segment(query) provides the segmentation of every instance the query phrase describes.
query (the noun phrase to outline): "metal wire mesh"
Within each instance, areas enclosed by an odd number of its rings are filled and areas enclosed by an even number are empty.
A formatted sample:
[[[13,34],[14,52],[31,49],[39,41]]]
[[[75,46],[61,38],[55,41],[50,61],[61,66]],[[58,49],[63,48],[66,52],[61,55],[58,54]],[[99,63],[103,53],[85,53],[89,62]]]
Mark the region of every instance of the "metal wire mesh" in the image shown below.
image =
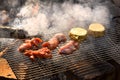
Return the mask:
[[[91,64],[87,62],[84,61],[84,64],[86,64],[86,67],[82,68],[81,67],[78,63],[76,67],[77,67],[77,68],[73,70],[69,71],[69,73],[71,73],[76,76],[78,80],[80,79],[83,80],[91,80],[93,79],[98,80],[96,79],[95,78],[99,76],[100,76],[99,79],[103,76],[105,75],[103,74],[108,74],[109,72],[109,74],[114,72],[114,67],[108,63],[104,62],[100,62],[95,64]],[[101,80],[103,80],[102,78]]]
[[[59,55],[57,49],[52,52],[53,56],[53,58],[51,59],[37,59],[35,60],[37,61],[33,62],[27,57],[21,53],[18,52],[17,49],[22,42],[20,39],[16,44],[11,46],[7,51],[7,54],[3,56],[8,60],[8,61],[12,69],[15,73],[16,77],[19,79],[40,79],[44,78],[49,77],[52,75],[54,75],[63,72],[71,70],[75,70],[79,69],[81,75],[86,73],[86,72],[90,67],[83,63],[83,61],[86,61],[92,64],[101,61],[106,61],[112,59],[113,59],[117,62],[120,63],[120,53],[119,55],[120,49],[120,45],[116,45],[119,44],[118,37],[116,34],[114,29],[109,29],[106,33],[104,37],[99,38],[95,38],[88,36],[88,37],[85,41],[80,44],[80,48],[72,54],[68,55]],[[77,65],[80,65],[80,67],[77,67]],[[60,46],[63,45],[62,43]],[[9,43],[9,40],[8,41]]]

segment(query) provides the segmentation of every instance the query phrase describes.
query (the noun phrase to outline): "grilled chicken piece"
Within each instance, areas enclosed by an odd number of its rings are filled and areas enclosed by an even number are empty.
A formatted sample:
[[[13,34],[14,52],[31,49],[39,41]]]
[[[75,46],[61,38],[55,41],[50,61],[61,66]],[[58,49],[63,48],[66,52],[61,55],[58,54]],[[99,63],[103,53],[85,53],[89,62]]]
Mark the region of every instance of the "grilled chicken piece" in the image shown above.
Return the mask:
[[[47,47],[51,50],[55,49],[58,45],[59,43],[59,41],[55,38],[51,38],[48,42],[44,42],[42,45],[43,47]]]
[[[18,49],[18,51],[23,52],[26,50],[30,49],[34,47],[38,47],[39,43],[41,43],[43,41],[39,38],[33,38],[30,40],[25,40],[25,43],[21,44]]]
[[[52,55],[50,49],[46,48],[48,47],[44,47],[38,50],[26,50],[24,54],[25,55],[29,57],[30,59],[34,61],[35,58],[52,58]]]
[[[61,47],[60,46],[59,53],[60,54],[71,54],[72,53],[79,48],[79,42],[72,40],[70,41],[65,45]]]
[[[30,40],[25,40],[25,43],[30,43],[34,46],[39,46],[37,45],[43,41],[39,38],[33,38]]]
[[[44,42],[42,45],[42,47],[47,47],[51,50],[54,50],[59,44],[59,43],[67,41],[66,40],[66,36],[64,34],[60,33],[56,34],[47,42]]]
[[[62,33],[58,33],[54,35],[53,38],[56,38],[59,42],[60,43],[61,42],[65,42],[67,40],[65,35]]]
[[[32,44],[30,43],[23,43],[23,44],[19,46],[18,51],[20,52],[24,52],[24,51],[32,48]]]

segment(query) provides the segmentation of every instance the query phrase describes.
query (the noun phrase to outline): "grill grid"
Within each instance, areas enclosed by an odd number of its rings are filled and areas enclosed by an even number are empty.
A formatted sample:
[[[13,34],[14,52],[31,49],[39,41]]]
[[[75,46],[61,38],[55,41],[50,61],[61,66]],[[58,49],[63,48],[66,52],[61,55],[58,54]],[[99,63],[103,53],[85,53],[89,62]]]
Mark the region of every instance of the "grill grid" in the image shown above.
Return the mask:
[[[87,74],[86,70],[93,69],[81,62],[85,61],[92,64],[102,61],[104,62],[104,61],[108,60],[113,59],[117,62],[120,63],[120,55],[119,50],[120,52],[120,47],[118,39],[118,35],[115,34],[114,29],[108,29],[105,36],[100,38],[93,38],[89,36],[88,37],[84,42],[80,44],[80,49],[76,51],[72,54],[68,55],[60,55],[57,53],[57,49],[52,52],[53,56],[53,58],[51,59],[36,59],[36,62],[31,62],[28,57],[24,56],[23,54],[18,52],[17,50],[18,46],[23,42],[20,40],[15,44],[17,45],[13,45],[7,50],[7,54],[4,55],[4,59],[5,57],[8,61],[17,78],[20,79],[42,79],[48,77],[48,78],[52,75],[54,75],[63,72],[71,70],[79,70],[79,72],[78,72],[80,75]],[[1,46],[1,50],[2,49],[5,47],[5,44],[3,44],[4,46]],[[14,41],[13,39],[13,41],[8,39],[9,43]],[[81,65],[82,66],[77,66],[77,65]],[[62,43],[60,46],[63,45]],[[2,39],[1,40],[2,42]]]
[[[89,77],[93,77],[93,76],[90,76],[91,75],[95,74],[94,75],[94,77],[95,79],[95,76],[100,75],[98,76],[102,76],[99,74],[105,74],[106,71],[108,73],[114,71],[114,67],[108,63],[104,62],[100,62],[95,64],[90,64],[85,62],[86,66],[87,64],[87,69],[81,69],[79,65],[78,68],[70,71],[75,75],[80,78],[85,78],[83,79],[89,80],[89,79]],[[89,75],[88,75],[86,74],[91,74]],[[90,78],[91,79],[93,79],[93,78]],[[87,76],[88,76],[89,76],[88,78]],[[97,71],[97,74],[96,73]]]

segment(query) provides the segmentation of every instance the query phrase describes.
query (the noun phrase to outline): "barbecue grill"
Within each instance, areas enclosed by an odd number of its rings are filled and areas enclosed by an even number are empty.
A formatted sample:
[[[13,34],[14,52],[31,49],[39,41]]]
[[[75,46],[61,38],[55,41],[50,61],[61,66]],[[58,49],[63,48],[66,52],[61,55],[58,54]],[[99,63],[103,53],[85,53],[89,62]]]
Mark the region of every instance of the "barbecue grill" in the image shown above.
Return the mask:
[[[104,62],[108,60],[114,59],[116,62],[120,63],[120,56],[119,52],[120,46],[119,41],[117,41],[118,37],[120,37],[114,34],[116,33],[112,30],[114,29],[110,29],[105,35],[104,37],[91,39],[92,38],[88,38],[87,40],[80,44],[80,49],[76,51],[72,54],[68,55],[58,55],[57,50],[57,49],[52,52],[53,56],[53,58],[51,59],[36,59],[36,61],[35,62],[31,62],[31,61],[28,57],[24,56],[24,54],[18,52],[17,49],[22,42],[22,40],[9,39],[1,39],[1,41],[5,41],[5,44],[2,44],[1,49],[6,45],[7,47],[6,42],[10,42],[8,44],[11,42],[15,42],[15,45],[11,45],[4,56],[8,61],[17,78],[20,79],[42,79],[48,77],[49,77],[52,75],[58,74],[67,71],[74,70],[72,71],[79,69],[77,72],[81,75],[86,74],[84,73],[89,71],[89,69],[93,70],[92,69],[82,62],[86,61],[87,62],[93,64],[100,62]],[[98,66],[102,68],[103,66],[104,65],[100,66]],[[83,70],[85,71],[80,71]],[[115,40],[113,39],[117,39]],[[78,65],[80,66],[77,66]]]
[[[114,68],[111,64],[107,63],[107,61],[112,60],[116,61],[119,65],[120,63],[120,25],[119,20],[118,22],[119,17],[114,17],[111,23],[112,24],[115,26],[110,28],[106,30],[106,32],[104,36],[99,38],[94,38],[90,36],[86,37],[88,38],[80,44],[80,48],[72,54],[68,55],[60,55],[59,56],[58,51],[56,48],[53,52],[52,50],[53,58],[51,59],[40,59],[36,58],[34,63],[28,57],[21,53],[17,51],[17,49],[23,42],[23,40],[22,39],[12,38],[0,38],[0,51],[4,50],[7,46],[9,48],[4,52],[7,53],[2,56],[6,59],[8,59],[7,60],[11,67],[17,78],[17,79],[24,80],[24,79],[29,80],[52,80],[71,80],[76,79],[81,80],[86,79],[84,80],[92,79],[92,77],[91,76],[93,75],[98,76],[102,73],[105,73],[106,70],[111,75],[111,79],[115,77],[113,74],[114,72]],[[86,74],[88,74],[93,72],[97,72],[97,71],[101,72],[98,74],[90,74],[92,75],[90,76]],[[66,44],[65,43],[61,43],[59,47],[62,45]],[[102,78],[98,80],[103,80]],[[47,36],[51,36],[52,37],[51,35],[47,35]],[[9,44],[12,43],[14,44]],[[106,75],[108,75],[107,73]],[[111,67],[108,67],[109,66]],[[106,69],[107,67],[107,70]]]

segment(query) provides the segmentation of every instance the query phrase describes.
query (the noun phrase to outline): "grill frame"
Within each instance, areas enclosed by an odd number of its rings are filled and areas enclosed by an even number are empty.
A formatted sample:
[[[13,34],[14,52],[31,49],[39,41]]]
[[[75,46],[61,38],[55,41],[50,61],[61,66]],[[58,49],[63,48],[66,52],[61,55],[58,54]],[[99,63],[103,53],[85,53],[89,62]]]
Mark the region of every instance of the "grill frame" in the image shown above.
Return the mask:
[[[115,30],[111,28],[107,30],[105,35],[104,37],[96,38],[95,38],[88,36],[87,40],[86,40],[80,44],[80,49],[76,51],[72,54],[68,55],[61,55],[57,54],[57,49],[52,52],[53,56],[53,58],[51,59],[36,59],[36,61],[35,62],[31,62],[29,58],[23,54],[18,52],[17,49],[18,48],[21,43],[22,45],[22,40],[18,40],[15,45],[10,46],[6,53],[3,57],[6,58],[12,69],[18,79],[42,79],[49,78],[53,75],[54,75],[65,72],[70,70],[74,70],[77,69],[78,67],[75,66],[78,64],[82,66],[78,69],[82,70],[86,70],[86,72],[89,67],[88,67],[83,63],[82,62],[85,61],[90,62],[88,63],[94,64],[102,61],[103,62],[107,61],[108,60],[114,59],[116,62],[120,63],[120,56],[119,52],[120,44],[119,46],[120,42],[118,40],[117,42],[115,41],[119,38],[117,37],[119,36],[115,35]],[[3,47],[6,45],[4,44],[2,47]],[[13,41],[10,42],[14,42],[14,38]],[[62,45],[63,45],[62,43],[59,47]],[[82,74],[85,72],[81,73]],[[82,63],[78,63],[80,62]],[[9,39],[8,40],[9,42]],[[105,44],[107,45],[104,45]]]

